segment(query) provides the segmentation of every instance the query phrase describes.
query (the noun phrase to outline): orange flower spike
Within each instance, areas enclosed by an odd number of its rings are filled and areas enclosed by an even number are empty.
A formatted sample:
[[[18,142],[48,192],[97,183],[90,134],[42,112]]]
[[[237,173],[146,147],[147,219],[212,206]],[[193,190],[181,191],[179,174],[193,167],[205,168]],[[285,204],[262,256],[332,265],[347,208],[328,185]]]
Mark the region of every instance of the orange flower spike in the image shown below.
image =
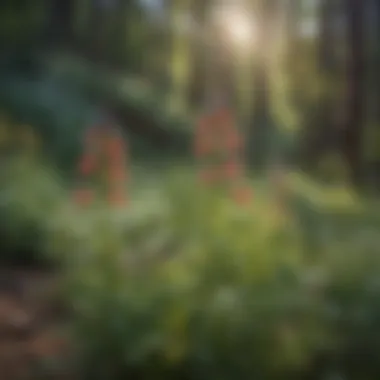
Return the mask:
[[[97,161],[95,155],[91,154],[85,154],[79,164],[79,173],[86,176],[90,174],[95,170]]]
[[[115,137],[110,143],[107,148],[107,154],[109,162],[109,170],[112,172],[124,172],[125,174],[126,168],[126,158],[127,158],[125,145],[123,141]]]
[[[217,169],[213,168],[209,168],[211,169],[203,169],[200,173],[200,179],[203,184],[207,185],[211,185],[218,181],[219,177],[219,173]]]
[[[111,137],[107,142],[106,146],[107,154],[110,157],[116,158],[116,159],[124,157],[125,151],[124,143],[122,139],[123,138],[115,137]]]
[[[233,130],[226,134],[225,148],[229,150],[229,151],[233,150],[232,151],[241,149],[243,145],[243,141],[241,137],[237,131],[235,130]]]
[[[210,117],[208,116],[203,116],[198,122],[197,128],[198,132],[202,132],[206,131],[209,127],[211,124],[212,126],[212,121]]]
[[[91,128],[87,130],[84,138],[84,151],[85,151],[79,164],[79,170],[80,174],[87,176],[88,175],[95,170],[97,162],[96,154],[97,148],[99,141],[99,131],[95,128]]]
[[[197,158],[200,158],[206,154],[210,153],[211,148],[210,139],[210,129],[212,126],[209,122],[209,118],[204,118],[199,122],[197,130],[195,136],[194,153]]]
[[[81,206],[89,206],[94,200],[94,194],[92,190],[88,189],[79,189],[74,192],[74,199],[75,203]]]
[[[121,190],[117,190],[119,191],[111,191],[108,196],[108,202],[113,206],[118,206],[120,207],[125,206],[129,203],[128,202],[125,192]]]
[[[198,123],[198,130],[202,130],[204,131],[210,128],[215,122],[215,115],[213,114],[208,113],[208,114],[202,116]]]
[[[207,154],[209,154],[210,153],[212,149],[211,150],[212,147],[210,143],[210,139],[208,138],[202,138],[198,137],[196,140],[195,144],[194,153],[197,158],[201,158]]]
[[[216,114],[216,124],[219,125],[219,128],[225,131],[233,127],[233,116],[231,112],[227,107],[222,107]]]
[[[108,169],[108,179],[109,183],[123,183],[125,182],[127,178],[127,174],[126,170],[124,166],[116,166]]]
[[[227,179],[234,179],[238,177],[242,174],[242,171],[241,164],[236,163],[235,161],[231,161],[226,164],[225,163],[224,172]]]
[[[117,135],[113,135],[108,138],[106,148],[109,165],[107,175],[108,179],[108,183],[110,190],[108,194],[108,203],[113,206],[118,207],[123,207],[128,203],[124,186],[127,179],[126,152],[127,148],[123,138]]]
[[[239,187],[234,189],[233,194],[233,198],[237,203],[241,205],[245,205],[249,204],[252,200],[253,198],[253,194],[251,189],[247,186],[243,187]]]

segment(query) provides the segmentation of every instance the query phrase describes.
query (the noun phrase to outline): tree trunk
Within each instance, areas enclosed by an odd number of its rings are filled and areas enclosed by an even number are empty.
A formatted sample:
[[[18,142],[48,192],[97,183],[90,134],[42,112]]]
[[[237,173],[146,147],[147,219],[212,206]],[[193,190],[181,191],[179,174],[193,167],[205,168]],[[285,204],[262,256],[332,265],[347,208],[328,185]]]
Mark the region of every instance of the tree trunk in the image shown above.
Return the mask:
[[[330,72],[335,68],[335,62],[334,58],[336,47],[334,43],[335,39],[335,35],[334,31],[335,25],[335,0],[321,0],[320,11],[320,65],[322,70]]]
[[[207,73],[206,72],[206,56],[204,40],[199,38],[195,38],[192,47],[193,61],[192,61],[188,92],[191,106],[196,109],[201,108],[204,104],[204,98],[206,90]],[[208,20],[207,17],[209,10],[210,2],[198,2],[192,2],[191,12],[196,26],[199,31],[201,31],[201,35],[205,35]]]
[[[321,0],[319,11],[319,40],[318,63],[320,79],[324,84],[324,89],[321,94],[319,101],[319,105],[320,109],[318,117],[318,127],[315,132],[314,136],[309,143],[310,149],[310,156],[312,164],[316,164],[324,154],[332,149],[339,149],[339,144],[337,144],[337,135],[338,129],[335,121],[339,106],[336,94],[326,88],[327,83],[331,83],[338,84],[339,80],[337,56],[336,54],[337,46],[336,24],[337,20],[336,0]]]
[[[91,0],[90,20],[89,37],[89,43],[91,47],[91,54],[96,61],[102,61],[104,50],[103,52],[104,44],[104,34],[105,18],[103,13],[105,12],[102,6],[102,0]]]
[[[289,42],[288,45],[291,48],[296,48],[296,44],[299,37],[298,35],[299,31],[299,25],[301,10],[300,11],[301,6],[301,2],[291,0],[287,0],[286,5],[286,28],[287,38]]]
[[[270,106],[270,59],[272,43],[272,39],[274,31],[273,24],[273,12],[276,2],[273,0],[263,0],[259,2],[256,14],[258,35],[256,45],[261,47],[257,51],[254,65],[253,108],[253,120],[251,129],[248,137],[247,150],[247,155],[252,168],[258,170],[264,169],[269,159],[268,154],[270,147],[270,140],[273,133],[273,121],[271,117]]]
[[[189,80],[190,41],[188,31],[185,24],[186,18],[189,14],[191,5],[189,0],[176,0],[170,2],[171,43],[170,73],[171,79],[171,89],[168,101],[170,109],[174,112],[184,112],[187,107],[187,99]]]
[[[48,20],[45,31],[46,41],[48,45],[53,46],[67,42],[71,40],[72,34],[73,7],[74,5],[73,0],[52,0],[48,5]]]
[[[347,70],[347,79],[348,83],[347,90],[347,117],[343,134],[343,151],[349,167],[351,180],[353,184],[358,185],[361,179],[362,149],[361,151],[362,143],[364,118],[365,104],[365,56],[364,41],[365,37],[364,28],[364,12],[366,0],[346,0],[348,54],[347,61],[348,65]]]

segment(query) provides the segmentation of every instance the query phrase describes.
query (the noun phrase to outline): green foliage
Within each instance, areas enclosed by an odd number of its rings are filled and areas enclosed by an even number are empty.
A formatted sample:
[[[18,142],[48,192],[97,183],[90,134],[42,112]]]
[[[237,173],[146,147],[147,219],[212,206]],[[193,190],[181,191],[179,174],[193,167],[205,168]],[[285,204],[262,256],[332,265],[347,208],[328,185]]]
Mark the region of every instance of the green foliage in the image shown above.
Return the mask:
[[[300,286],[298,276],[299,246],[297,237],[290,231],[266,224],[246,210],[238,210],[230,201],[201,189],[189,178],[178,176],[163,193],[167,198],[167,207],[162,210],[161,219],[175,244],[166,247],[174,252],[150,252],[150,268],[135,266],[127,258],[132,248],[123,249],[120,245],[92,250],[88,260],[75,261],[77,277],[71,277],[71,299],[76,311],[74,330],[84,356],[79,356],[81,368],[89,378],[122,378],[132,374],[146,378],[166,377],[173,378],[196,378],[201,377],[230,378],[237,373],[244,377],[254,374],[258,376],[274,376],[304,365],[315,348],[313,344],[316,326],[312,314],[302,317],[306,310],[312,310],[307,299],[307,289]],[[145,230],[144,239],[149,239],[156,231]],[[300,318],[302,325],[293,327],[293,318]],[[117,241],[114,226],[106,229],[114,235],[113,242]]]
[[[11,264],[43,264],[49,261],[44,248],[45,242],[46,230],[62,199],[64,194],[63,190],[53,172],[43,168],[28,155],[12,157],[2,157],[0,192],[2,201],[0,206],[1,214],[1,224],[0,233],[2,240],[2,248],[0,254],[0,262]]]
[[[16,73],[4,71],[1,76],[0,106],[9,116],[8,127],[12,135],[17,136],[21,127],[25,124],[31,126],[39,140],[40,148],[43,152],[46,159],[50,159],[50,165],[60,169],[62,174],[71,174],[82,149],[82,139],[85,129],[96,119],[99,112],[85,99],[60,82],[58,78],[45,73],[42,78],[29,78]]]
[[[35,1],[12,1],[3,1],[0,6],[0,40],[3,46],[11,47],[13,48],[18,45],[26,47],[30,43],[35,41],[39,37],[44,25],[44,12],[45,10],[43,1],[39,0]]]
[[[375,124],[374,125],[370,125],[367,127],[367,131],[365,134],[365,145],[364,143],[365,148],[363,153],[365,161],[370,162],[376,161],[379,159],[380,145],[380,140],[379,125]]]
[[[331,240],[320,259],[318,271],[302,263],[303,253],[300,238],[288,225],[274,224],[265,198],[259,198],[253,207],[242,210],[224,198],[199,188],[188,175],[175,173],[162,194],[167,201],[149,228],[145,225],[143,237],[147,239],[164,224],[177,243],[166,248],[173,251],[160,256],[160,251],[153,252],[143,266],[137,266],[125,259],[133,250],[114,249],[94,250],[87,260],[76,266],[76,276],[71,278],[71,299],[75,308],[74,336],[79,345],[79,365],[85,378],[124,378],[131,375],[143,378],[240,378],[295,379],[300,372],[312,376],[314,370],[326,375],[331,372],[348,373],[358,380],[365,373],[372,379],[379,367],[371,352],[377,352],[378,304],[374,299],[380,295],[376,279],[379,274],[377,223],[365,247],[358,235],[351,235],[351,240]],[[322,352],[328,359],[317,368],[312,367]],[[113,234],[120,229],[108,225],[108,231]],[[360,350],[370,353],[364,358],[359,354]],[[319,216],[319,223],[327,220]]]
[[[371,353],[378,350],[379,311],[377,278],[380,273],[378,250],[379,209],[356,198],[342,187],[320,187],[299,175],[289,180],[294,199],[293,210],[284,221],[280,219],[266,185],[256,185],[253,204],[241,207],[218,192],[205,189],[196,182],[191,169],[182,166],[168,173],[161,171],[158,180],[139,178],[139,185],[131,189],[132,204],[126,209],[112,210],[100,201],[85,210],[75,206],[50,171],[32,160],[18,157],[3,167],[1,188],[3,203],[2,214],[13,229],[13,242],[19,242],[30,226],[38,226],[39,240],[29,239],[44,256],[62,263],[64,290],[72,309],[71,330],[74,347],[72,354],[82,378],[101,379],[123,379],[129,376],[146,379],[167,378],[177,379],[208,378],[232,379],[236,378],[297,379],[302,372],[308,379],[316,372],[325,375],[331,372],[350,374],[350,378],[360,380],[363,373],[371,380],[379,370],[378,363]],[[305,263],[306,248],[303,243],[303,235],[312,229],[323,243],[313,266]],[[321,354],[327,358],[314,367]],[[328,229],[330,236],[323,235]]]
[[[50,57],[40,62],[30,59],[38,66],[36,72],[28,73],[25,68],[15,68],[12,61],[0,73],[0,107],[10,116],[9,129],[16,130],[19,125],[27,124],[32,126],[39,139],[45,155],[51,160],[51,165],[57,167],[67,178],[74,174],[75,166],[82,149],[82,139],[86,128],[99,121],[105,111],[97,106],[98,99],[105,100],[111,103],[111,108],[117,107],[126,112],[122,127],[129,133],[127,137],[132,150],[133,157],[149,161],[172,157],[172,151],[187,155],[190,132],[187,128],[187,121],[174,119],[162,111],[162,106],[146,84],[130,78],[121,78],[108,72],[103,72],[94,67],[76,60],[66,59],[60,55],[57,59]],[[136,123],[136,115],[152,129],[154,135],[161,132],[171,140],[171,148],[164,150],[153,143],[149,145],[149,136],[145,133],[139,134],[129,128],[128,121]],[[139,129],[144,130],[144,125],[140,125]]]
[[[178,154],[188,151],[189,140],[192,134],[190,129],[191,123],[191,115],[185,115],[173,116],[162,98],[161,94],[157,94],[152,88],[149,83],[133,76],[123,76],[109,70],[105,70],[96,65],[70,57],[64,57],[61,55],[50,61],[52,70],[61,78],[65,81],[71,83],[89,98],[98,102],[109,104],[112,109],[121,109],[134,120],[137,117],[141,122],[140,130],[146,127],[152,131],[167,137],[172,143],[172,150]]]
[[[347,183],[349,179],[349,171],[347,165],[342,157],[338,153],[333,152],[322,157],[317,168],[317,174],[321,179],[326,181],[330,183],[334,182],[337,183]]]
[[[356,379],[364,378],[375,379],[380,371],[380,367],[375,354],[379,349],[379,340],[380,326],[379,321],[380,305],[378,301],[380,290],[378,282],[379,274],[379,250],[375,230],[367,230],[354,238],[348,239],[335,246],[333,252],[329,252],[326,259],[329,265],[330,273],[330,280],[326,292],[326,299],[325,304],[327,320],[336,344],[332,354],[336,359],[336,365],[341,366],[350,377]]]

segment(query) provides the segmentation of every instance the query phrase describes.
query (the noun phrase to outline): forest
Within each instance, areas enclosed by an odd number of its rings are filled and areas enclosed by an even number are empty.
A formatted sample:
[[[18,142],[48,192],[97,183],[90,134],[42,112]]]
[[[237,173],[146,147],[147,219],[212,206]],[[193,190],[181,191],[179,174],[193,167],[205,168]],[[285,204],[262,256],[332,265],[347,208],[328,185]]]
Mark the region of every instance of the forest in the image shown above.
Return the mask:
[[[0,7],[0,380],[76,379],[81,380],[207,380],[379,380],[380,374],[380,75],[380,2],[376,0],[1,0]]]

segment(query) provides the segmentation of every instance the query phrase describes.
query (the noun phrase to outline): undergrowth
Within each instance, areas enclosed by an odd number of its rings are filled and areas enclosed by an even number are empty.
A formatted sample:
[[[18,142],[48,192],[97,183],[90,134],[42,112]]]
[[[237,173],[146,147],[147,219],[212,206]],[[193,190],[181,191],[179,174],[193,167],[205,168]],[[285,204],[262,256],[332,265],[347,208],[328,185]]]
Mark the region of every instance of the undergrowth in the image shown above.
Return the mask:
[[[377,210],[343,189],[331,188],[318,189],[300,177],[290,179],[291,194],[290,211],[280,214],[266,184],[254,188],[253,202],[241,207],[224,195],[200,186],[189,169],[181,168],[152,185],[132,190],[131,205],[125,210],[111,209],[100,201],[85,210],[70,201],[69,190],[59,183],[53,172],[30,160],[19,159],[9,163],[1,184],[3,217],[14,236],[11,244],[18,244],[31,225],[37,227],[39,239],[30,239],[44,257],[59,263],[63,278],[63,290],[72,309],[70,328],[73,346],[71,362],[83,379],[124,379],[129,376],[139,379],[249,379],[309,379],[313,376],[323,379],[335,373],[353,379],[377,379],[380,369],[375,353],[379,352],[380,330],[379,243]],[[304,260],[308,255],[315,255],[312,261]]]

